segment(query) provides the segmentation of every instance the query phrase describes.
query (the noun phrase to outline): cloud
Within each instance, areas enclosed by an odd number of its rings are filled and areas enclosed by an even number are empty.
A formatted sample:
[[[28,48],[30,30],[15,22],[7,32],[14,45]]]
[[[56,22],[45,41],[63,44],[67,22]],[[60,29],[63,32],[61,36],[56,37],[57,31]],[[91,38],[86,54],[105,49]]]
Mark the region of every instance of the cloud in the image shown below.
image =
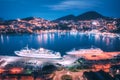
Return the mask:
[[[100,3],[99,2],[88,0],[65,0],[67,1],[63,1],[57,4],[52,5],[48,5],[49,8],[53,10],[63,10],[76,9],[83,9],[97,7]]]

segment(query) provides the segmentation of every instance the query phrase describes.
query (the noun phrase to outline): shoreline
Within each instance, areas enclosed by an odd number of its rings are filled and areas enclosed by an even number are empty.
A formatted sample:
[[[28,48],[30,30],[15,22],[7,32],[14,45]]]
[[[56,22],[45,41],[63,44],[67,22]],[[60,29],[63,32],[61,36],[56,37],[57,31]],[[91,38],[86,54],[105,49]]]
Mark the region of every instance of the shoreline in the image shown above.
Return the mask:
[[[91,30],[87,31],[81,30],[83,31],[75,30],[40,30],[36,32],[30,32],[32,33],[28,32],[22,32],[24,33],[20,32],[10,32],[4,33],[0,33],[0,35],[5,34],[37,34],[48,33],[61,32],[65,33],[66,32],[75,32],[88,33],[92,33],[96,34],[101,33],[114,34],[120,34],[120,33],[106,32],[105,30],[104,32],[97,30]]]

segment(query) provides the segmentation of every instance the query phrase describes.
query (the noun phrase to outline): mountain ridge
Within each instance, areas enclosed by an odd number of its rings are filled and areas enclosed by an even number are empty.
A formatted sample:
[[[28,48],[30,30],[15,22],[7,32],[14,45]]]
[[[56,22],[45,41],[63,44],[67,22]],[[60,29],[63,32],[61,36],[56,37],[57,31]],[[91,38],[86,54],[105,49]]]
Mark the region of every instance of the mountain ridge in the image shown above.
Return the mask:
[[[70,14],[65,16],[64,16],[57,19],[55,20],[62,20],[60,19],[65,20],[71,20],[76,18],[76,16],[72,14]]]
[[[101,14],[95,11],[89,11],[84,13],[77,15],[79,16],[76,16],[72,14],[61,17],[57,19],[53,20],[54,21],[67,20],[88,20],[101,18],[106,19],[110,19],[110,17],[104,16]]]
[[[100,18],[105,18],[105,16],[104,16],[99,13],[95,11],[89,11],[84,13],[83,13],[77,16],[77,20],[87,20]]]
[[[87,20],[96,19],[100,18],[108,20],[113,19],[115,18],[104,16],[100,13],[95,11],[88,11],[86,12],[85,12],[76,16],[73,14],[71,14],[64,16],[58,18],[53,20],[48,20],[49,21],[58,22],[56,21],[65,20],[72,20],[76,21],[81,20]],[[27,21],[31,20],[34,20],[36,18],[47,20],[48,19],[45,19],[40,17],[28,16],[30,17],[20,18],[18,19]],[[17,19],[4,20],[3,21],[1,17],[0,19],[0,23],[1,21],[5,22],[8,21],[6,22],[12,21],[16,21]],[[120,19],[120,18],[116,18],[116,19]]]

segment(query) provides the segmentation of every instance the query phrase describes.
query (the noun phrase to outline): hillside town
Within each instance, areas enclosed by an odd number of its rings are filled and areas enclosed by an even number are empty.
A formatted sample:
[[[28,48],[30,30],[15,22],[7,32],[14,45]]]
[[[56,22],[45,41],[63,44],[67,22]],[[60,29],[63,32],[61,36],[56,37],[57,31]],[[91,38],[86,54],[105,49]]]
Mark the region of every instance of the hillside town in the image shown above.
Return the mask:
[[[0,28],[0,33],[35,33],[40,30],[45,30],[54,29],[56,27],[57,23],[55,23],[45,20],[41,18],[38,18],[31,17],[24,19],[20,19],[9,21],[7,21],[3,23],[1,23]]]
[[[69,30],[82,31],[89,31],[94,30],[92,29],[99,30],[101,32],[108,32],[119,33],[120,31],[120,19],[118,18],[111,18],[105,17],[101,15],[96,12],[89,12],[85,13],[77,17],[71,16],[71,15],[56,19],[57,20],[52,21],[46,20],[42,18],[33,17],[29,17],[22,19],[11,20],[3,21],[5,20],[0,20],[0,32],[1,34],[6,33],[39,33],[43,31],[48,31],[53,30],[51,31],[62,30],[66,30],[71,31]],[[97,16],[93,16],[92,18],[91,14]]]
[[[64,28],[67,27],[65,28],[70,30],[74,29],[80,31],[89,31],[94,29],[98,30],[102,32],[113,32],[119,30],[119,28],[120,26],[117,26],[118,22],[116,20],[112,20],[108,21],[104,19],[99,19],[95,20],[81,20],[77,21],[69,20],[61,20],[59,23],[62,29],[64,26]]]

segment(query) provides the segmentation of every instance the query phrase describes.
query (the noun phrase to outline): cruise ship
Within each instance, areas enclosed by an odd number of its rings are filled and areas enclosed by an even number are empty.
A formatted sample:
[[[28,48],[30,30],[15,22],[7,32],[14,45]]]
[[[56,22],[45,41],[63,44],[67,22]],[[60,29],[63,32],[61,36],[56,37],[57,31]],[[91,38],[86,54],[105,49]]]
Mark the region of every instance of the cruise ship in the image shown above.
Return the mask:
[[[89,60],[102,60],[115,58],[120,55],[120,52],[105,52],[98,48],[92,48],[88,49],[83,49],[75,50],[75,49],[66,53],[66,54],[74,56],[79,58],[83,58]]]
[[[27,47],[25,47],[25,48],[19,51],[15,51],[15,54],[19,56],[26,57],[40,58],[57,58],[55,59],[61,58],[61,54],[58,52],[54,52],[54,51],[42,48],[36,49],[30,49]]]
[[[98,53],[103,53],[103,51],[101,49],[97,48],[91,48],[89,49],[81,49],[77,50],[73,49],[73,50],[66,53],[70,55],[79,54],[94,54],[92,53],[96,54],[94,53],[100,54]]]

